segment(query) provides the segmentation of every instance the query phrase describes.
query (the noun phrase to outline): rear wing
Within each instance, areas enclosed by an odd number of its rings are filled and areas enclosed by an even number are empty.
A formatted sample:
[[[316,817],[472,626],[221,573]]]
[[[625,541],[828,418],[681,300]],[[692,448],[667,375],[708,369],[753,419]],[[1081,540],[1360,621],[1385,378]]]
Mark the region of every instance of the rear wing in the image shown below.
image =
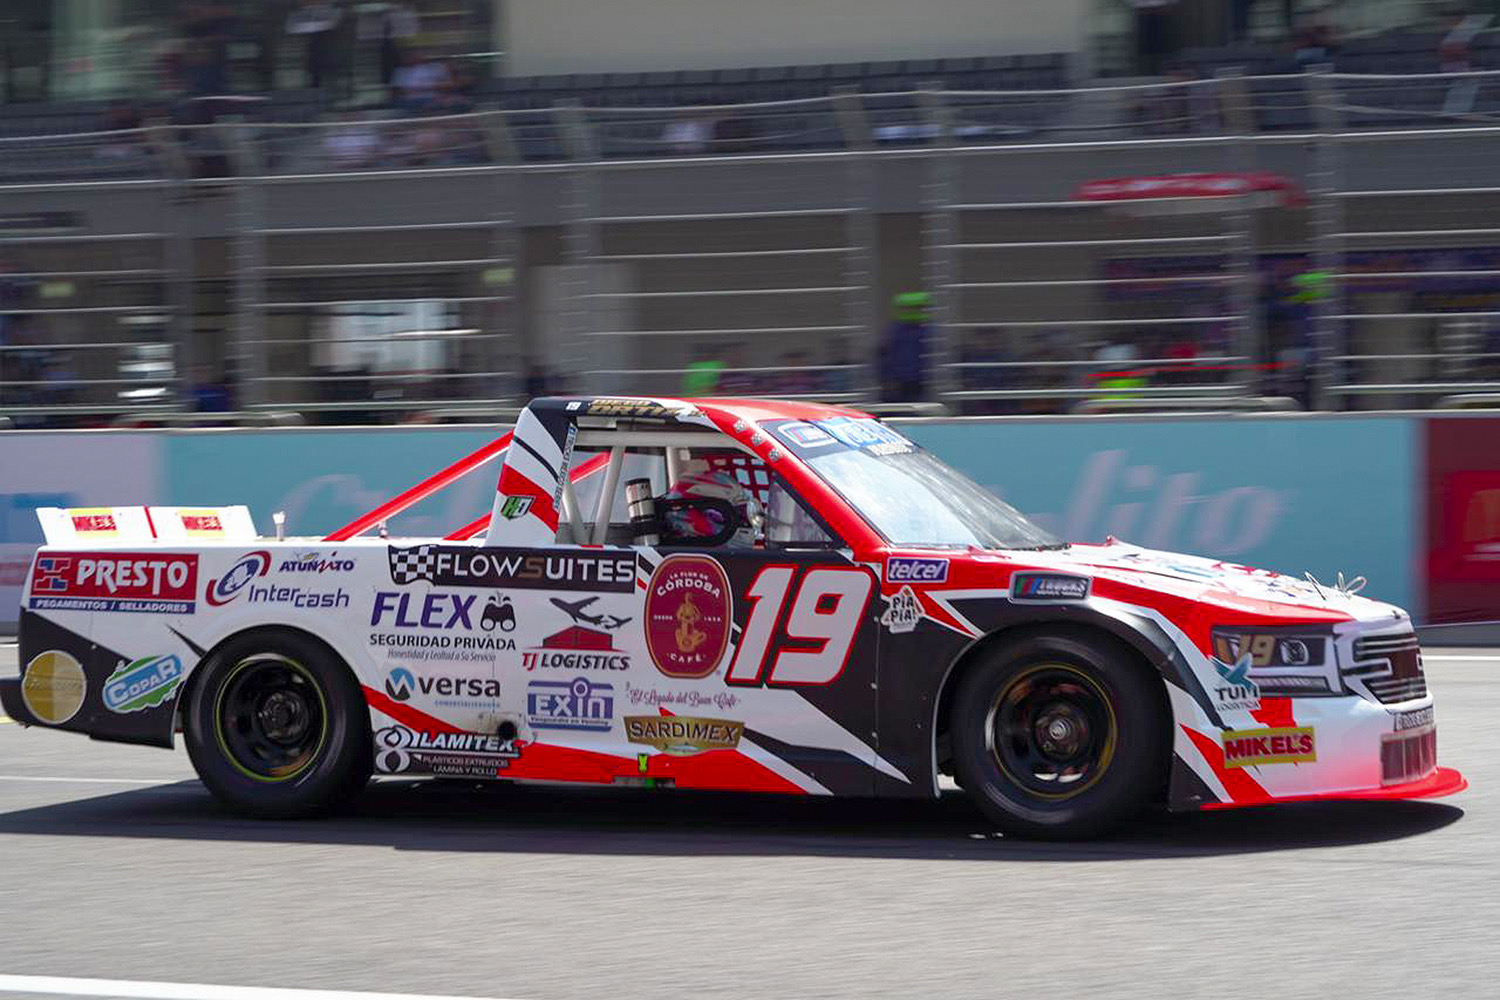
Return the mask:
[[[110,543],[179,545],[205,541],[248,543],[259,537],[247,506],[222,507],[139,506],[74,508],[43,507],[36,510],[47,546],[85,545],[98,542]]]

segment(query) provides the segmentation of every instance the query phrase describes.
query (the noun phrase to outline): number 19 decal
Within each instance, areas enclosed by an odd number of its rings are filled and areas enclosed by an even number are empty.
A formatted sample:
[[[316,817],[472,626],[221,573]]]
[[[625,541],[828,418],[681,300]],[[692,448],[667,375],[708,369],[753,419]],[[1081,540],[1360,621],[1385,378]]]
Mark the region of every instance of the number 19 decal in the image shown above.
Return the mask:
[[[844,669],[873,591],[874,578],[867,570],[818,567],[798,571],[798,567],[787,565],[763,567],[745,594],[754,605],[726,679],[729,684],[782,686],[825,685],[836,679]]]

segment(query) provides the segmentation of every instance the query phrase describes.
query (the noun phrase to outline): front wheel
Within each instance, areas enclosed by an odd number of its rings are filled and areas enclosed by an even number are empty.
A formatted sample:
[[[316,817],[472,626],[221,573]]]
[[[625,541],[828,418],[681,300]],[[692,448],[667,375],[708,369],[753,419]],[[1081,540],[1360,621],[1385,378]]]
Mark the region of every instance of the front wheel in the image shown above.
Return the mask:
[[[1086,838],[1104,833],[1140,805],[1161,784],[1167,728],[1156,679],[1143,664],[1106,641],[1059,635],[1029,637],[997,651],[962,678],[950,727],[958,781],[983,812],[1003,830],[1022,836],[1049,839]]]
[[[236,811],[257,818],[296,818],[324,812],[357,793],[371,777],[372,751],[366,706],[357,683],[342,662],[324,645],[300,633],[269,628],[237,637],[220,647],[199,669],[186,710],[185,739],[190,757],[201,779],[214,795]]]

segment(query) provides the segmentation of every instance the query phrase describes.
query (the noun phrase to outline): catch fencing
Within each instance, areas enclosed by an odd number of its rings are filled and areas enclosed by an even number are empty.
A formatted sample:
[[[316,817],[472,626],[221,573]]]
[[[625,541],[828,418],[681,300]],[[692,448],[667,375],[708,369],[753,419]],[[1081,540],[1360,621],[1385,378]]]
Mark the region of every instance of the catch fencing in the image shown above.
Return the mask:
[[[0,140],[0,321],[0,419],[15,426],[299,419],[318,422],[496,419],[540,390],[659,394],[710,392],[911,404],[959,414],[1228,409],[1375,409],[1492,405],[1500,394],[1500,192],[1491,175],[1500,127],[1500,74],[1246,76],[1227,70],[1208,80],[1042,91],[837,92],[822,98],[684,107],[551,107],[409,118],[332,113],[313,123],[261,122],[254,102],[213,124]],[[926,292],[927,323],[886,339],[894,295]]]

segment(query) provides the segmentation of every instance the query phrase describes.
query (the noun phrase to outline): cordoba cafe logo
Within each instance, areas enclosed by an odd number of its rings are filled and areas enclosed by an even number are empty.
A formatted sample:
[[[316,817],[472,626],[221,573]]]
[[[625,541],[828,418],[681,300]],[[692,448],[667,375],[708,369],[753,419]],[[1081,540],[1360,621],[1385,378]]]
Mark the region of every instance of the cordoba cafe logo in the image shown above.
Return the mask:
[[[702,678],[713,672],[727,649],[733,614],[732,598],[728,579],[722,567],[714,559],[699,555],[678,554],[666,557],[652,575],[645,604],[645,628],[647,647],[658,670],[666,676],[678,678]]]

